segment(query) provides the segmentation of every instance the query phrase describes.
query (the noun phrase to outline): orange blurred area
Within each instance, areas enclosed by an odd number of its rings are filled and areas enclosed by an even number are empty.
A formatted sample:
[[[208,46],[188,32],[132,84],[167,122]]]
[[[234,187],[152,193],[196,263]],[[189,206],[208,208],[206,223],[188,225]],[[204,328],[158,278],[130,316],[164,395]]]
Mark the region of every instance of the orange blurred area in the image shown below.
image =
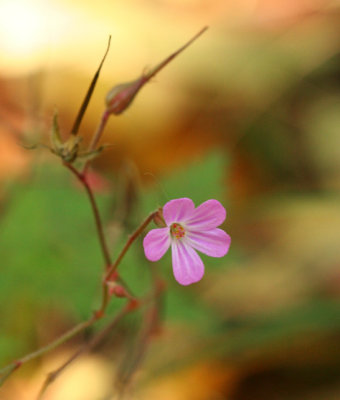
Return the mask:
[[[118,2],[101,0],[0,0],[0,224],[0,233],[12,227],[5,214],[18,206],[17,225],[35,223],[37,239],[47,243],[36,256],[40,263],[38,277],[29,274],[36,259],[20,260],[21,249],[28,253],[32,245],[27,234],[11,247],[24,271],[17,276],[28,285],[13,296],[15,302],[0,314],[9,335],[8,343],[19,353],[44,345],[87,314],[74,310],[97,291],[76,298],[86,281],[95,281],[86,266],[81,276],[73,274],[63,286],[59,267],[54,265],[52,282],[44,257],[51,253],[73,260],[63,271],[86,262],[80,254],[97,254],[97,237],[92,249],[86,241],[92,232],[77,204],[72,210],[78,219],[75,236],[79,235],[79,252],[66,237],[72,226],[67,225],[68,198],[59,206],[60,177],[34,187],[46,165],[63,165],[48,149],[53,115],[57,109],[62,137],[66,140],[111,35],[111,47],[80,128],[81,148],[85,151],[105,109],[105,96],[113,86],[136,79],[147,69],[156,66],[207,24],[210,28],[145,86],[122,116],[111,115],[100,143],[108,145],[89,171],[89,181],[97,195],[112,196],[103,212],[112,248],[121,232],[130,234],[132,216],[138,215],[145,191],[152,199],[156,209],[176,184],[208,199],[213,186],[229,212],[225,228],[232,236],[231,256],[207,266],[204,280],[192,288],[179,288],[169,281],[169,302],[174,322],[165,315],[164,330],[150,343],[141,367],[133,375],[126,398],[173,400],[331,400],[340,399],[339,370],[340,361],[339,338],[340,263],[338,245],[340,229],[340,1],[328,0],[136,0]],[[75,400],[114,399],[113,388],[126,348],[120,345],[132,333],[134,324],[119,326],[117,344],[105,343],[100,348],[82,355],[47,391],[45,400]],[[0,393],[0,400],[34,400],[47,374],[71,356],[85,341],[86,335],[76,338],[70,346],[43,357],[10,378]],[[52,298],[59,277],[63,292],[72,292],[77,300],[38,300],[39,306],[26,297],[30,291],[40,295],[32,281],[46,278]],[[60,229],[40,227],[48,216],[47,207],[53,207],[51,220],[57,224],[59,212],[67,221]],[[14,189],[24,181],[28,213]],[[72,182],[75,204],[83,190]],[[7,258],[9,250],[0,248]],[[58,244],[58,235],[66,240]]]
[[[103,142],[113,143],[114,147],[100,163],[119,165],[124,157],[132,158],[143,171],[157,173],[183,163],[214,146],[234,146],[239,139],[236,126],[245,114],[248,118],[262,112],[288,90],[292,83],[336,53],[338,49],[336,16],[337,10],[333,2],[308,1],[300,2],[267,1],[215,2],[137,1],[126,5],[104,1],[79,3],[70,1],[55,2],[23,1],[8,1],[2,0],[0,50],[3,54],[0,73],[8,89],[2,96],[2,102],[18,107],[18,117],[36,121],[35,129],[42,124],[44,133],[48,130],[54,107],[58,108],[64,135],[69,130],[104,51],[108,35],[112,35],[112,45],[97,87],[82,126],[82,134],[87,138],[95,130],[103,109],[103,97],[113,85],[136,78],[146,66],[154,65],[181,45],[204,25],[210,25],[210,29],[202,38],[164,70],[138,96],[133,107],[119,119],[111,118]],[[8,123],[3,115],[2,124]]]

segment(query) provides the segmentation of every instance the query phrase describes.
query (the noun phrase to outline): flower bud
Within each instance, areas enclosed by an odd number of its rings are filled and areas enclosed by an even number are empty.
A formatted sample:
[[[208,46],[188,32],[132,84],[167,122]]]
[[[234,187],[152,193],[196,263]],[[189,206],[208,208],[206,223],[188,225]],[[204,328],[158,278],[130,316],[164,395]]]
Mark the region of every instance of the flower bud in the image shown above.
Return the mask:
[[[164,220],[163,215],[163,209],[161,208],[159,208],[153,217],[153,220],[156,226],[160,228],[166,227],[167,226]]]
[[[141,77],[134,81],[117,85],[110,90],[106,97],[107,112],[117,115],[121,114],[131,103],[138,92],[141,88],[148,80],[143,74]]]
[[[127,311],[133,311],[139,308],[140,304],[140,301],[136,299],[130,299],[130,300],[126,307]]]
[[[179,54],[184,50],[190,45],[200,36],[206,31],[207,27],[204,27],[191,39],[180,48],[169,56],[155,67],[149,71],[142,74],[144,75],[133,81],[117,85],[110,90],[106,98],[107,112],[117,115],[121,114],[131,103],[139,91],[142,87],[171,61]]]
[[[50,137],[51,142],[51,146],[50,150],[55,154],[60,157],[63,161],[71,163],[76,160],[78,155],[80,142],[81,142],[81,138],[75,136],[71,134],[67,140],[63,141],[62,140],[59,128],[58,121],[58,115],[57,111],[54,112],[52,127]]]
[[[119,285],[112,285],[114,286],[110,287],[109,288],[110,295],[115,295],[117,297],[121,298],[128,297],[127,291],[126,290],[123,286]]]

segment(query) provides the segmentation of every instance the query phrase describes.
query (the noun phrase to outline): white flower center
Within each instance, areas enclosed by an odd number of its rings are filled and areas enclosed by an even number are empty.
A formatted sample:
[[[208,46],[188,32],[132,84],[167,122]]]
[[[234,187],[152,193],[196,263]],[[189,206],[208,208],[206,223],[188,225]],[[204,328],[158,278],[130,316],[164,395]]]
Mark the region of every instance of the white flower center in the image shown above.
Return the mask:
[[[170,232],[172,237],[178,240],[183,238],[184,237],[186,233],[184,228],[183,227],[183,226],[178,223],[172,223],[170,227]]]

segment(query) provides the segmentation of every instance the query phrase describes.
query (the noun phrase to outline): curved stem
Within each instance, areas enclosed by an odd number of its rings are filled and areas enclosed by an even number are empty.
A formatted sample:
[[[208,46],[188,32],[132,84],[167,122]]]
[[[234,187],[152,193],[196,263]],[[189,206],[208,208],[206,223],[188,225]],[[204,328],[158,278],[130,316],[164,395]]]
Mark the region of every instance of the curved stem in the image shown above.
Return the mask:
[[[114,274],[115,273],[118,266],[128,250],[132,244],[136,239],[144,230],[149,224],[151,222],[158,211],[151,212],[148,216],[141,224],[130,236],[122,250],[118,256],[115,262],[111,265],[107,271],[105,280],[108,281]]]
[[[111,259],[105,237],[103,227],[101,220],[99,211],[94,195],[91,188],[88,183],[84,174],[80,172],[70,164],[64,161],[64,165],[75,175],[85,188],[88,195],[95,220],[98,236],[102,252],[105,262],[107,269],[112,264]]]
[[[102,304],[99,310],[95,312],[91,318],[85,321],[80,323],[64,334],[49,344],[33,352],[28,354],[19,360],[13,362],[0,370],[0,387],[10,375],[23,364],[46,353],[47,352],[57,347],[93,324],[98,320],[104,316],[110,298],[109,289],[107,283],[110,280],[118,280],[126,290],[126,296],[129,301],[126,307],[126,312],[136,309],[140,304],[129,292],[125,284],[119,276],[115,276],[116,270],[121,261],[132,244],[152,220],[157,211],[151,213],[133,233],[129,238],[122,250],[119,254],[115,262],[112,264],[105,238],[102,224],[98,208],[92,191],[83,173],[81,173],[69,163],[64,162],[64,164],[78,179],[84,186],[89,197],[96,224],[98,236],[106,266],[106,273],[102,285]]]
[[[118,370],[116,378],[115,388],[117,392],[117,400],[124,398],[124,394],[132,379],[134,374],[142,362],[153,335],[159,331],[162,314],[162,307],[163,303],[161,300],[165,288],[163,283],[155,272],[151,266],[151,272],[153,284],[153,288],[150,299],[151,305],[145,312],[140,331],[135,344],[130,350],[121,366]]]
[[[60,345],[76,335],[91,325],[101,317],[94,315],[88,320],[80,323],[47,345],[33,352],[28,354],[19,360],[17,360],[0,370],[0,385],[17,369],[23,364],[46,353],[47,352],[54,349]]]
[[[89,152],[93,151],[96,147],[99,141],[107,122],[110,115],[110,112],[106,109],[103,113],[98,127],[92,138],[91,142],[88,149]]]
[[[92,138],[92,139],[88,148],[88,152],[90,153],[90,152],[94,151],[102,135],[107,122],[110,115],[110,112],[106,109],[103,113],[98,127]],[[82,173],[84,175],[89,165],[90,161],[88,161],[84,164],[83,168]]]
[[[37,400],[42,400],[45,393],[48,388],[71,363],[84,353],[92,349],[97,346],[110,331],[115,328],[121,319],[130,311],[128,307],[124,306],[119,313],[115,315],[114,319],[100,332],[91,339],[89,343],[85,344],[78,350],[58,368],[48,374],[40,390]]]
[[[102,304],[100,310],[96,311],[101,315],[106,308],[109,300],[109,293],[107,283],[112,280],[117,280],[121,282],[127,291],[127,288],[123,281],[117,276],[116,278],[116,271],[120,263],[128,250],[132,244],[136,239],[144,230],[147,226],[152,220],[157,211],[150,213],[149,215],[135,231],[131,234],[117,258],[115,262],[109,266],[102,284],[103,288]],[[133,296],[129,295],[130,300],[133,300],[135,298]]]

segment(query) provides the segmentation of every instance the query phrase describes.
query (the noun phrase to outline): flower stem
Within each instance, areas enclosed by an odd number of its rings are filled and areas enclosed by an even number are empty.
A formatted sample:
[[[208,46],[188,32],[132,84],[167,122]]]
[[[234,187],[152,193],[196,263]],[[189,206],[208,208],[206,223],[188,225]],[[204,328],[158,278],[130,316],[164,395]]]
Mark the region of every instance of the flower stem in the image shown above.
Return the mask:
[[[101,137],[107,122],[110,115],[109,111],[106,108],[102,115],[99,125],[96,131],[93,136],[88,149],[89,152],[93,151],[96,147]]]
[[[100,122],[96,131],[93,136],[87,151],[90,153],[95,150],[96,147],[102,135],[109,117],[110,115],[109,111],[106,108],[101,117]],[[91,161],[89,160],[85,162],[85,163],[82,170],[82,174],[85,175],[86,172]]]
[[[97,204],[91,188],[86,180],[85,176],[70,164],[64,161],[64,164],[78,179],[84,186],[88,195],[90,201],[96,224],[97,231],[103,255],[106,265],[106,273],[102,285],[102,304],[99,310],[95,312],[91,318],[85,321],[80,323],[64,334],[49,344],[25,356],[19,360],[13,362],[0,370],[0,387],[10,375],[23,364],[46,353],[47,352],[54,349],[96,322],[104,316],[110,298],[109,289],[107,283],[110,279],[113,280],[118,266],[132,244],[152,220],[157,211],[152,212],[132,234],[127,241],[125,245],[114,263],[112,263],[105,238],[102,224]],[[114,280],[119,281],[124,287],[126,291],[128,301],[125,312],[131,311],[139,307],[140,304],[130,293],[122,279],[117,275]]]
[[[107,269],[112,264],[110,255],[106,241],[102,224],[98,207],[93,193],[91,188],[86,179],[85,174],[80,172],[70,164],[64,161],[64,165],[75,175],[85,188],[89,198],[95,221],[98,236],[102,252],[105,262]]]
[[[149,81],[152,78],[169,63],[182,52],[201,36],[208,28],[208,26],[204,26],[199,32],[180,48],[164,60],[150,71],[144,76],[145,80],[144,84],[145,83]]]
[[[115,387],[117,394],[117,400],[123,398],[124,394],[132,379],[134,374],[142,362],[153,335],[159,332],[163,303],[162,298],[165,287],[163,282],[158,277],[158,276],[151,266],[153,287],[150,300],[151,303],[149,308],[144,313],[141,329],[140,330],[135,345],[131,347],[122,364],[118,369],[116,378]]]
[[[109,301],[109,292],[107,283],[112,280],[117,280],[121,282],[127,291],[128,295],[127,297],[132,301],[137,301],[129,292],[125,284],[119,276],[117,277],[115,276],[117,268],[128,250],[132,244],[136,239],[144,230],[147,226],[152,220],[157,211],[150,213],[149,215],[142,223],[129,237],[123,248],[119,254],[115,262],[108,267],[107,271],[102,283],[102,303],[101,307],[97,312],[100,316],[105,310]]]
[[[107,271],[105,281],[109,281],[116,271],[117,268],[121,261],[132,244],[136,239],[144,230],[149,224],[151,222],[158,211],[151,212],[148,216],[140,225],[130,236],[122,250],[118,256],[115,262],[111,265]]]

